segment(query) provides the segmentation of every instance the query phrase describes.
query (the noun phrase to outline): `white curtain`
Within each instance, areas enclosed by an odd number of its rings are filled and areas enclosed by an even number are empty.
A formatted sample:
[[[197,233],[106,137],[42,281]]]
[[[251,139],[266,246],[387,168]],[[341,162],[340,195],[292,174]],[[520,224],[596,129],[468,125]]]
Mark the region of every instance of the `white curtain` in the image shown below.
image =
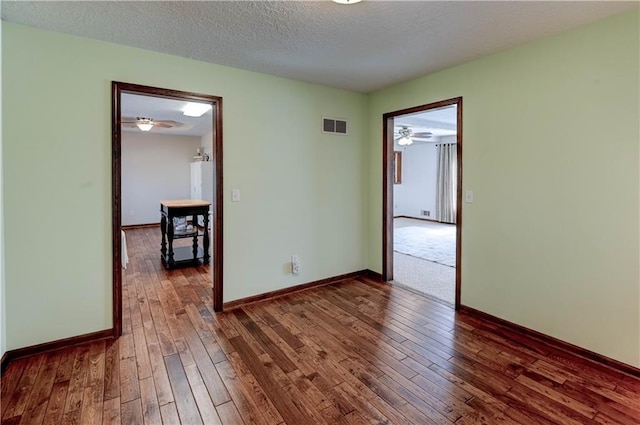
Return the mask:
[[[436,211],[436,217],[438,221],[455,224],[456,220],[457,175],[457,144],[439,144],[437,148],[438,157],[437,176]]]

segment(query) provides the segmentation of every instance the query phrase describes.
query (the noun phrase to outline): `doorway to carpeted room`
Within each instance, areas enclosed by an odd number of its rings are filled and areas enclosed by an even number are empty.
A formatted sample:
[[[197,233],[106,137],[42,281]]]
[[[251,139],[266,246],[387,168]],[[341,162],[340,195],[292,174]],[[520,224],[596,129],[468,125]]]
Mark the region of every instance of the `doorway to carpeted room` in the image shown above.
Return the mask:
[[[387,126],[393,125],[393,152],[390,151],[390,139],[387,137],[387,158],[393,158],[393,190],[385,193],[391,196],[391,202],[387,202],[387,233],[393,237],[386,242],[385,264],[391,273],[385,273],[385,278],[419,292],[453,307],[459,302],[459,274],[457,270],[459,250],[459,230],[461,194],[459,185],[461,181],[461,138],[459,132],[459,112],[461,108],[461,99],[454,99],[394,113]]]
[[[402,284],[447,304],[453,307],[455,300],[456,225],[432,222],[403,217],[394,219],[394,282]]]

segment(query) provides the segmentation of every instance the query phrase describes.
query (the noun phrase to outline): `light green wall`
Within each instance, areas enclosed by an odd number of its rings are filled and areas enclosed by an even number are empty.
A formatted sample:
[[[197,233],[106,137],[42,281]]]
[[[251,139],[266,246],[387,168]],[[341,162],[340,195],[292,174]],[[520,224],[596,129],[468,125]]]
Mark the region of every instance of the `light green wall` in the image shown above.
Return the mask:
[[[639,237],[640,51],[639,15],[636,11],[393,87],[371,94],[369,108],[369,212],[369,268],[381,272],[381,134],[383,113],[463,95],[463,188],[474,190],[474,203],[463,205],[462,238],[462,300],[463,304],[639,367],[640,363],[640,280]]]
[[[110,83],[114,80],[223,96],[224,129],[224,297],[227,301],[358,270],[366,267],[364,208],[366,96],[319,86],[47,31],[4,22],[2,58],[4,139],[6,246],[7,344],[8,350],[95,331],[111,328],[111,210]],[[322,135],[321,116],[343,117],[349,120],[349,136]],[[301,257],[302,271],[296,278],[289,274],[287,265],[293,253]],[[231,188],[240,188],[242,199],[240,203],[230,203]]]

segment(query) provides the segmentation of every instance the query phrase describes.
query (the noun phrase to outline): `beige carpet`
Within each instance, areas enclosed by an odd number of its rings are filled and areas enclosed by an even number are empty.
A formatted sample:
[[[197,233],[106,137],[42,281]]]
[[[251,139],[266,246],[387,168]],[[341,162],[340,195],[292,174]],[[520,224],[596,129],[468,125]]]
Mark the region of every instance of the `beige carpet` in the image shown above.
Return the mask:
[[[455,280],[456,268],[447,266],[430,261],[397,252],[394,252],[394,282],[408,287],[449,305],[453,306],[455,301]],[[428,228],[437,228],[440,226],[449,226],[436,223],[404,218],[398,218],[394,220],[394,229],[403,228],[411,226],[416,226]]]
[[[416,226],[399,227],[394,230],[394,251],[451,267],[455,267],[456,257],[456,227],[452,225],[448,225],[440,228],[431,228]]]
[[[400,253],[394,252],[394,283],[398,283],[443,302],[449,305],[453,306],[455,301],[455,268],[454,268]]]

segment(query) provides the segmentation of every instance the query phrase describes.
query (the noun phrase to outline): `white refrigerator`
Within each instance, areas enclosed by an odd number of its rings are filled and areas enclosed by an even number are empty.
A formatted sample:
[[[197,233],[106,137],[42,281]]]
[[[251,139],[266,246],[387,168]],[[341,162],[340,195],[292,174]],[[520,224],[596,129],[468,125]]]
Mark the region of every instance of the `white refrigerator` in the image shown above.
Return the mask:
[[[191,163],[191,199],[194,199],[207,201],[213,204],[213,161],[197,161]],[[203,221],[202,217],[199,217],[199,224],[203,226]],[[211,224],[211,215],[209,218],[209,224]]]

